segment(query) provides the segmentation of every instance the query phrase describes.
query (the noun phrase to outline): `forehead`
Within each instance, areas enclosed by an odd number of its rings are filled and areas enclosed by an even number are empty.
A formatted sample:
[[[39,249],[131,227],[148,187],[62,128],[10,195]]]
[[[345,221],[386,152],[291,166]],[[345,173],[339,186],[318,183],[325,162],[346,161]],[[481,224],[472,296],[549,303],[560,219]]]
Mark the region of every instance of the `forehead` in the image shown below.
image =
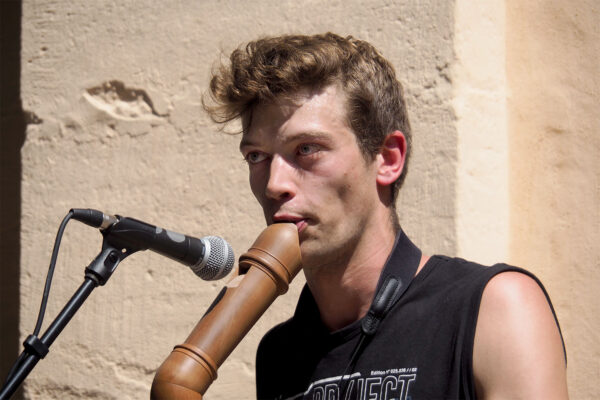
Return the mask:
[[[247,122],[240,147],[256,140],[314,132],[326,132],[349,129],[346,107],[346,97],[342,90],[335,85],[331,85],[320,89],[305,89],[288,96],[278,98],[272,102],[255,106]]]

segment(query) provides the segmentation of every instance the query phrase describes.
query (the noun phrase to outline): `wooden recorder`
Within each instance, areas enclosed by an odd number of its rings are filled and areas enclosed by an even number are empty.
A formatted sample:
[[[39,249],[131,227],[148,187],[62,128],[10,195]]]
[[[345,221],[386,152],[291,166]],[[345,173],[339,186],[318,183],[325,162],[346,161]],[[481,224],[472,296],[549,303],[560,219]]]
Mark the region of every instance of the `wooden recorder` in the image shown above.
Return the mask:
[[[301,260],[297,227],[290,223],[277,223],[269,226],[261,233],[249,250],[239,258],[239,275],[230,281],[217,297],[206,313],[200,320],[184,343],[176,346],[159,368],[153,380],[150,396],[152,400],[180,399],[185,400],[200,400],[210,385],[217,377],[217,370],[260,317],[278,296],[287,292],[290,283],[301,269]]]

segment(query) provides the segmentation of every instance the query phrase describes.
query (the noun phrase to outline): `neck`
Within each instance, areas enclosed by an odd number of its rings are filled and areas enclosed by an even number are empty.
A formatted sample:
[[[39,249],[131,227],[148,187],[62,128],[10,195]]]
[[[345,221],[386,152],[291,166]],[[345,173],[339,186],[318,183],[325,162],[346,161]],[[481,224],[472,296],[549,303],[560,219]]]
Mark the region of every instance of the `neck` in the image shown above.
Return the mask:
[[[393,248],[396,232],[386,224],[378,231],[363,235],[351,255],[346,260],[334,265],[323,265],[318,268],[304,270],[307,282],[320,311],[322,321],[330,331],[338,330],[363,317],[367,312],[371,304],[378,281],[386,261]]]

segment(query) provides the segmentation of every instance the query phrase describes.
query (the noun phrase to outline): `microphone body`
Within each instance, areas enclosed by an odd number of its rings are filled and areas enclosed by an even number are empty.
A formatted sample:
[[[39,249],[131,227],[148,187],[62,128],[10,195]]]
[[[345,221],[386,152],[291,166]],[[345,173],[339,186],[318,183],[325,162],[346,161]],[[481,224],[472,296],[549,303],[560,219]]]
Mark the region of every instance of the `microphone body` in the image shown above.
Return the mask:
[[[151,391],[151,399],[156,400],[176,399],[200,400],[210,385],[217,377],[217,370],[260,317],[278,296],[287,292],[289,284],[301,268],[301,261],[297,227],[293,224],[282,223],[270,225],[262,232],[248,251],[241,256],[239,262],[240,275],[229,282],[183,344],[176,346],[170,355],[159,368],[154,378]]]
[[[71,209],[74,218],[91,226],[101,229],[107,243],[117,248],[135,251],[144,250],[151,250],[188,266],[200,277],[205,280],[215,280],[220,279],[226,275],[232,270],[234,262],[233,252],[229,244],[221,238],[214,236],[205,237],[201,239],[170,231],[132,218],[108,215],[94,209]]]
[[[108,243],[117,247],[139,250],[151,250],[189,266],[195,265],[204,257],[205,247],[199,239],[166,230],[132,218],[124,217],[119,217],[118,221],[113,225],[107,229],[107,239]]]

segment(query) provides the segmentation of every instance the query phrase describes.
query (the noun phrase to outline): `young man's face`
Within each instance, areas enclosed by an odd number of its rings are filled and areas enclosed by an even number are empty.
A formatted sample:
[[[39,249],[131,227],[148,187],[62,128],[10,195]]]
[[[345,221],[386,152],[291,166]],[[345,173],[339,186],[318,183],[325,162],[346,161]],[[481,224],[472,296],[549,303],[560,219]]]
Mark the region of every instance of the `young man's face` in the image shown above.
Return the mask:
[[[304,268],[312,268],[342,261],[350,257],[370,225],[374,223],[373,212],[379,200],[376,181],[376,162],[366,162],[358,146],[356,137],[347,122],[343,93],[334,85],[318,91],[301,91],[293,101],[283,99],[275,103],[256,106],[253,112],[251,124],[241,140],[240,149],[249,165],[250,183],[253,192],[263,209],[267,224],[284,221],[294,222],[298,228]]]

